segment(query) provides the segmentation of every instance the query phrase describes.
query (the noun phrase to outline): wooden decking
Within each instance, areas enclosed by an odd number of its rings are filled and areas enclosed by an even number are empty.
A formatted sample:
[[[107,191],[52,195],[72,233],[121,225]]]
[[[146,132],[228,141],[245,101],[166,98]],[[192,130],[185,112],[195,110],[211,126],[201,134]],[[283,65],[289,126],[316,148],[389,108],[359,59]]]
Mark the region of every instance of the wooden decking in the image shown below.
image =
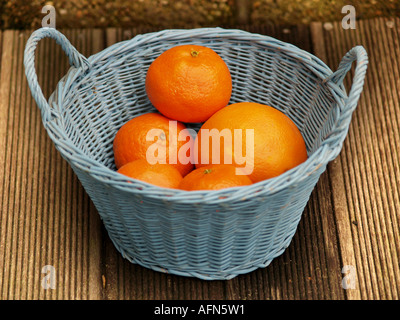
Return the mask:
[[[250,31],[269,35],[294,44],[318,56],[335,70],[344,54],[355,45],[363,45],[368,52],[370,61],[364,88],[341,153],[335,161],[331,162],[313,192],[292,242],[285,252],[267,267],[227,281],[206,281],[155,272],[130,263],[122,258],[113,246],[91,201],[72,170],[57,152],[42,125],[39,111],[31,95],[25,78],[23,64],[23,50],[31,31],[5,30],[0,35],[0,299],[136,299],[240,299],[253,300],[322,299],[334,300],[357,299],[379,299],[396,300],[400,298],[400,101],[400,19],[377,19],[357,22],[355,30],[344,30],[339,23],[283,28],[271,26],[236,26]],[[117,42],[151,30],[137,29],[122,30],[118,29],[97,30],[61,30],[78,50],[87,57]],[[68,68],[67,58],[53,40],[44,40],[39,44],[36,65],[40,83],[47,98]],[[45,289],[43,281],[53,270],[55,277],[54,288]],[[350,74],[346,79],[348,87],[351,83]]]

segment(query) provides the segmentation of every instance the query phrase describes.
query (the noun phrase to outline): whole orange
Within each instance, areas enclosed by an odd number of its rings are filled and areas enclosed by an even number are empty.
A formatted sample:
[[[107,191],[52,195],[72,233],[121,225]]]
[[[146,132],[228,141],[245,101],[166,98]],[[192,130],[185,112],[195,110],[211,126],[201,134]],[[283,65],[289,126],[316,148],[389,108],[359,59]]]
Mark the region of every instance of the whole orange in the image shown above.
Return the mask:
[[[195,142],[194,156],[197,168],[213,163],[231,163],[244,168],[253,182],[257,182],[277,176],[305,161],[307,157],[306,145],[301,133],[293,121],[286,115],[273,107],[252,102],[243,102],[230,105],[217,112],[204,123],[200,129]]]
[[[190,191],[201,190],[217,190],[225,188],[236,187],[240,186],[251,185],[252,183],[251,179],[246,175],[237,173],[242,170],[232,165],[217,164],[215,165],[210,165],[196,169],[191,172],[183,178],[179,185],[179,189]]]
[[[187,128],[182,123],[171,120],[157,113],[148,113],[136,117],[126,122],[116,133],[113,143],[114,159],[117,169],[129,162],[140,159],[145,159],[151,164],[158,163],[168,163],[172,165],[184,176],[194,168],[191,158],[191,152],[193,144],[193,139],[191,139]],[[180,136],[187,139],[180,138]]]
[[[146,76],[145,86],[148,97],[154,107],[164,115],[172,119],[187,123],[202,122],[206,120],[213,114],[228,104],[232,93],[232,81],[230,72],[224,60],[214,51],[210,48],[197,45],[179,45],[166,50],[151,63]]]
[[[152,165],[148,163],[146,159],[140,159],[130,162],[129,162],[118,169],[117,172],[132,178],[136,179],[155,185],[162,187],[169,188],[178,188],[179,185],[183,178],[179,171],[173,166],[169,164],[156,164]]]

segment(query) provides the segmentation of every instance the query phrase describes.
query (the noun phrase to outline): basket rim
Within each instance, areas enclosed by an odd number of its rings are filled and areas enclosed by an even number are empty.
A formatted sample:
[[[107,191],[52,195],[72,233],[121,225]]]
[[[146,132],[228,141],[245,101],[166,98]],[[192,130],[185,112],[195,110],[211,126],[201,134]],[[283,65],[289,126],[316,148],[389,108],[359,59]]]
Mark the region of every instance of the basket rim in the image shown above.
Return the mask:
[[[108,58],[111,55],[115,53],[116,48],[119,54],[120,54],[130,50],[134,46],[138,46],[143,42],[147,42],[158,37],[165,37],[167,40],[170,36],[175,40],[187,38],[187,35],[196,35],[196,37],[205,38],[211,36],[220,38],[229,37],[235,37],[238,39],[250,40],[261,45],[266,44],[273,48],[279,49],[302,62],[306,63],[309,67],[313,67],[312,71],[313,71],[319,76],[324,79],[333,72],[321,59],[306,51],[294,45],[275,38],[271,36],[261,34],[247,31],[240,29],[216,27],[209,27],[205,28],[201,27],[200,28],[184,29],[166,29],[142,34],[138,34],[132,38],[115,43],[104,49],[88,57],[89,63],[97,63],[99,60]]]
[[[341,148],[341,144],[332,148],[325,137],[318,148],[301,164],[276,177],[257,182],[251,185],[217,190],[211,190],[189,191],[159,187],[142,181],[125,176],[115,171],[96,160],[90,158],[81,150],[71,143],[67,149],[56,143],[56,148],[69,163],[74,167],[84,171],[97,181],[126,192],[160,200],[184,203],[222,203],[240,199],[245,200],[260,196],[267,196],[293,185],[300,183],[336,157]],[[118,42],[87,58],[91,65],[108,58],[117,52],[122,53],[150,40],[163,37],[176,39],[180,37],[186,40],[188,35],[194,34],[198,37],[217,36],[222,39],[226,37],[237,37],[243,39],[248,39],[256,43],[277,49],[303,62],[322,81],[334,72],[321,60],[308,52],[292,44],[281,41],[272,37],[238,29],[227,29],[217,27],[213,28],[177,29],[169,29],[137,35],[131,39]],[[67,73],[58,83],[55,90],[50,96],[48,100],[49,105],[58,108],[62,106],[56,101],[63,98],[65,87],[71,85],[71,79],[83,74],[87,71],[80,67],[71,67]],[[57,143],[61,139],[70,143],[71,139],[61,132],[57,123],[61,117],[56,115],[42,120],[51,139]],[[328,88],[332,92],[337,104],[343,104],[343,97],[348,97],[343,84],[339,86],[328,80]],[[332,130],[332,132],[337,124],[337,118]]]

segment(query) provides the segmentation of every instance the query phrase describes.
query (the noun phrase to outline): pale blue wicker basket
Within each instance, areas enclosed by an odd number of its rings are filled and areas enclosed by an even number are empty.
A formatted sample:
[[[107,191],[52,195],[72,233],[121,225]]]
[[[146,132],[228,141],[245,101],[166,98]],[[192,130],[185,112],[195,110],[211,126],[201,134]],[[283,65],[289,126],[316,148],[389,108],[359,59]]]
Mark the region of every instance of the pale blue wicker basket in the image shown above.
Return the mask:
[[[34,32],[27,42],[24,60],[27,78],[32,94],[40,109],[44,126],[58,150],[71,166],[96,207],[115,247],[130,261],[158,271],[204,279],[228,279],[267,265],[284,251],[290,243],[311,193],[326,165],[339,154],[362,89],[368,61],[367,54],[362,46],[354,47],[347,53],[334,73],[318,58],[290,44],[265,36],[238,30],[207,28],[188,30],[169,30],[139,35],[130,40],[118,43],[88,58],[83,57],[60,32],[50,28],[42,28]],[[297,124],[305,139],[309,156],[306,162],[280,176],[248,186],[217,191],[202,191],[190,192],[161,188],[120,175],[115,172],[112,144],[115,133],[127,120],[144,113],[155,111],[145,94],[144,81],[148,67],[157,56],[170,47],[186,43],[194,43],[210,47],[220,54],[230,68],[233,81],[233,90],[231,102],[252,101],[270,105],[286,113]],[[72,66],[47,102],[43,95],[35,71],[35,50],[39,41],[47,37],[55,39],[69,57]],[[342,80],[356,60],[352,88],[347,96]]]

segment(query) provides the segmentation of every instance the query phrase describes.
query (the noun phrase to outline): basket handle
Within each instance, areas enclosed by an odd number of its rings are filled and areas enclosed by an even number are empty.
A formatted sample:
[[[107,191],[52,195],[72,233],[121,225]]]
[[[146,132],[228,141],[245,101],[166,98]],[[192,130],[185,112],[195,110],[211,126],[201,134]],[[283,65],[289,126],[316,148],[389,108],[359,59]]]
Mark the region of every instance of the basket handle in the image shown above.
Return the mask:
[[[51,112],[50,107],[44,96],[39,84],[35,68],[35,51],[39,41],[47,37],[55,40],[57,44],[59,44],[68,57],[71,65],[77,68],[82,68],[85,70],[90,68],[90,64],[86,57],[79,53],[76,49],[65,36],[54,28],[45,27],[36,30],[32,33],[26,44],[24,54],[24,59],[25,73],[29,87],[36,102],[39,108],[43,112]]]
[[[356,46],[349,50],[342,59],[337,70],[323,80],[323,82],[330,82],[329,85],[333,86],[337,89],[343,85],[344,78],[351,69],[353,62],[356,62],[355,71],[351,88],[347,97],[346,94],[341,94],[340,98],[344,101],[340,109],[340,113],[336,129],[327,137],[326,142],[335,144],[339,146],[339,149],[334,152],[333,159],[340,151],[341,147],[346,135],[341,133],[348,131],[351,119],[351,115],[356,107],[363,88],[368,62],[368,56],[366,50],[361,46]],[[335,90],[336,93],[341,93],[344,91],[340,89],[341,90]],[[340,139],[339,144],[337,143],[337,139]]]
[[[354,109],[350,111],[353,111],[356,106],[362,90],[366,73],[368,61],[368,56],[366,51],[363,46],[356,46],[346,53],[346,54],[342,59],[336,71],[324,79],[324,82],[331,81],[338,86],[342,86],[345,77],[350,70],[354,61],[356,61],[356,66],[353,81],[348,97],[346,97],[346,103],[350,108],[346,109]]]

